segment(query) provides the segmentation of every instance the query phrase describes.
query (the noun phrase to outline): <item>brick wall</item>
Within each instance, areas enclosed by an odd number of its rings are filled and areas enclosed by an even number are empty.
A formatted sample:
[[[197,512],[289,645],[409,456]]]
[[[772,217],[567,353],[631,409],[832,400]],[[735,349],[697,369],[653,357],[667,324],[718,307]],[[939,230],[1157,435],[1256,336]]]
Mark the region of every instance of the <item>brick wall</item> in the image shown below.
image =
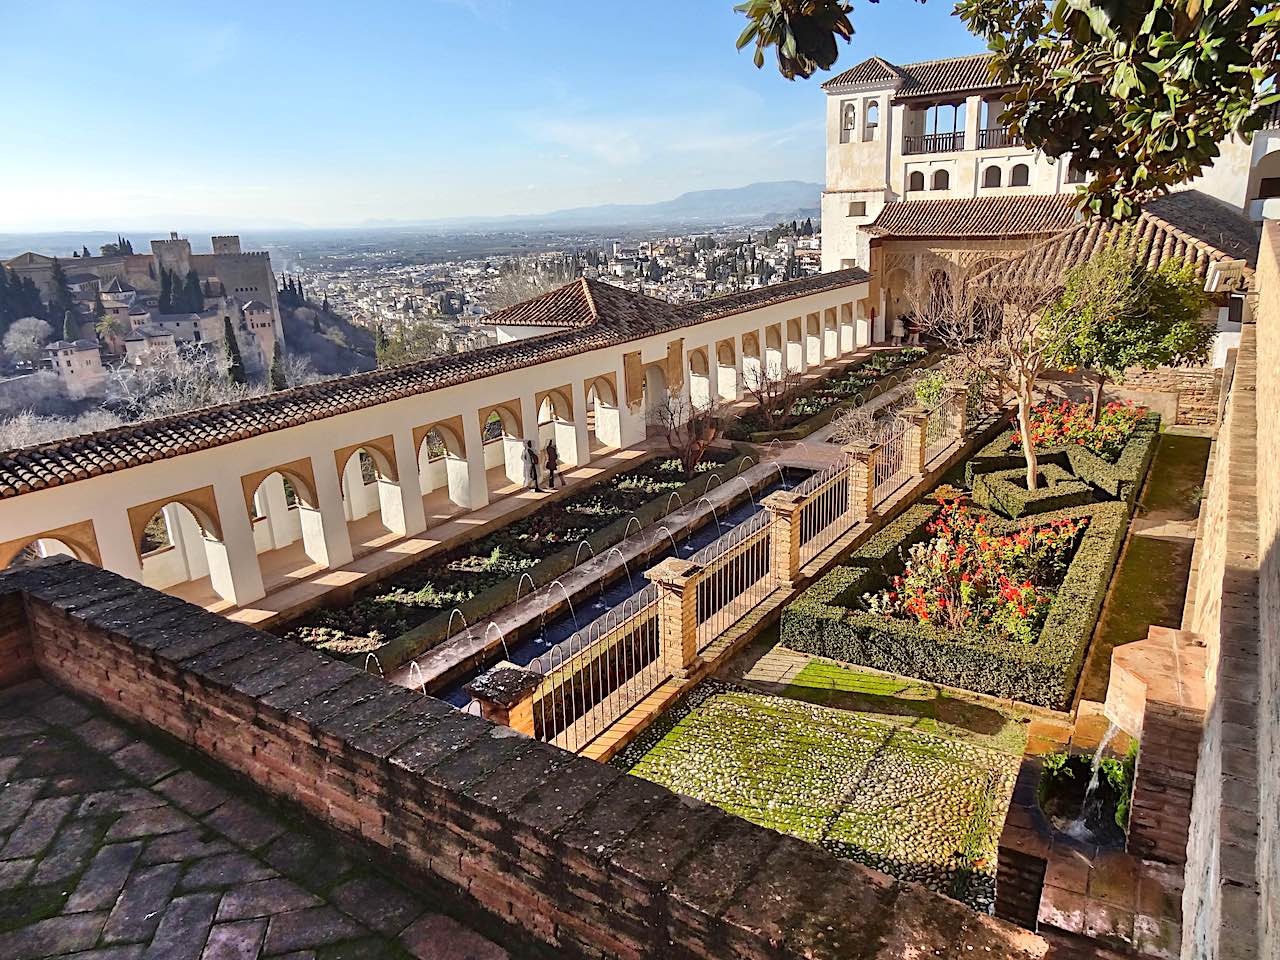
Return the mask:
[[[1217,422],[1222,370],[1209,367],[1185,368],[1160,367],[1152,370],[1133,368],[1126,371],[1121,385],[1128,389],[1172,394],[1177,396],[1175,423],[1187,425],[1212,425]]]
[[[0,597],[0,689],[35,675],[35,663],[27,627],[25,612],[20,598],[16,596]]]
[[[1148,700],[1143,718],[1141,750],[1136,771],[1130,814],[1127,850],[1143,858],[1178,865],[1186,864],[1193,792],[1197,773],[1197,760],[1203,720],[1203,711]]]
[[[370,847],[393,866],[429,883],[448,883],[483,908],[571,956],[694,958],[1042,957],[1043,940],[918,887],[899,882],[652,784],[561,751],[276,638],[239,626],[99,569],[69,560],[55,560],[0,575],[0,597],[21,595],[34,659],[43,675],[126,718],[164,731]]]
[[[1280,956],[1276,900],[1280,892],[1276,866],[1280,729],[1280,670],[1276,662],[1280,655],[1280,569],[1277,565],[1277,502],[1280,498],[1280,404],[1274,371],[1280,358],[1280,236],[1273,222],[1264,232],[1251,315],[1244,324],[1224,420],[1219,430],[1201,523],[1189,624],[1207,643],[1206,691],[1208,700],[1187,847],[1182,955],[1209,960]]]
[[[1261,955],[1271,958],[1280,957],[1280,376],[1276,376],[1280,366],[1280,223],[1273,221],[1266,223],[1257,276],[1261,292],[1257,306],[1257,369],[1269,372],[1257,381],[1258,503],[1259,542],[1264,546],[1259,557],[1260,696],[1257,753],[1259,760],[1259,842],[1258,846]]]

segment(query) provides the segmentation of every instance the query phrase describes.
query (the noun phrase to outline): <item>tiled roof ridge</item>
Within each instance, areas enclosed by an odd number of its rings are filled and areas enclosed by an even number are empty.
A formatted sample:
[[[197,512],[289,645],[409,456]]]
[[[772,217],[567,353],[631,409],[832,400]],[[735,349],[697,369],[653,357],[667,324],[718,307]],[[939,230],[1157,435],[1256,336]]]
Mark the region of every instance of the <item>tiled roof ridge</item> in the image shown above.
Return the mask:
[[[1191,245],[1202,250],[1211,258],[1215,260],[1227,260],[1244,259],[1232,255],[1200,237],[1198,237],[1160,215],[1144,209],[1140,214],[1140,218],[1145,218],[1153,222],[1163,230]]]
[[[977,58],[989,59],[994,56],[990,51],[939,58],[935,58],[903,64],[897,69],[904,71],[917,67],[929,66]]]
[[[1074,226],[1070,194],[1015,194],[987,197],[967,197],[893,201],[885,205],[866,229],[874,235],[885,237],[1026,235],[1039,233],[1055,235]]]
[[[612,295],[625,297],[633,304],[654,304],[657,318],[637,328],[601,315],[597,321],[585,326],[557,330],[460,354],[448,354],[291,388],[242,400],[0,452],[0,498],[6,498],[249,438],[513,370],[636,339],[761,306],[778,303],[869,278],[860,268],[850,268],[764,287],[733,296],[732,308],[721,313],[698,308],[699,304],[675,305],[604,283]]]
[[[584,276],[579,278],[584,295],[586,298],[590,312],[594,319],[599,320],[600,316],[600,312],[593,293],[592,286],[587,277]]]

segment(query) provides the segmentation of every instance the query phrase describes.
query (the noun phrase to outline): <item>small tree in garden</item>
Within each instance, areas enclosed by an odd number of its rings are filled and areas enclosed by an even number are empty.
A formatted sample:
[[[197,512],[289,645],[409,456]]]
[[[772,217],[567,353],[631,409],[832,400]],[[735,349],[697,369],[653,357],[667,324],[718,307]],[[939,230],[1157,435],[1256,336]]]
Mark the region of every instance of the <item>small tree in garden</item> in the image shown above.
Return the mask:
[[[1128,233],[1066,274],[1063,291],[1046,309],[1043,320],[1051,336],[1050,358],[1055,367],[1065,370],[1081,368],[1092,389],[1091,420],[1097,424],[1105,382],[1119,378],[1126,368],[1205,363],[1214,335],[1214,328],[1202,319],[1210,300],[1190,264],[1167,261],[1152,271],[1135,250]]]
[[[799,384],[799,374],[783,369],[772,368],[767,362],[760,362],[750,369],[744,370],[743,377],[743,388],[756,404],[763,422],[768,430],[776,429],[780,420],[785,416],[787,405],[787,397]]]
[[[916,273],[905,292],[907,303],[923,328],[954,356],[953,362],[962,374],[971,371],[980,378],[988,378],[1017,400],[1020,441],[1027,464],[1026,485],[1029,490],[1037,488],[1038,466],[1030,425],[1037,388],[1045,373],[1051,369],[1053,342],[1040,316],[1052,294],[1047,285],[1032,283],[1014,284],[998,281],[976,282],[967,268],[939,259]]]
[[[53,334],[53,330],[49,323],[37,317],[26,317],[13,322],[4,334],[3,343],[4,351],[15,360],[33,362],[42,355],[44,346]]]
[[[695,404],[682,392],[669,390],[651,404],[648,415],[649,423],[661,431],[671,451],[679,461],[686,477],[691,478],[712,443],[719,434],[721,426],[721,407],[714,398],[703,404]]]

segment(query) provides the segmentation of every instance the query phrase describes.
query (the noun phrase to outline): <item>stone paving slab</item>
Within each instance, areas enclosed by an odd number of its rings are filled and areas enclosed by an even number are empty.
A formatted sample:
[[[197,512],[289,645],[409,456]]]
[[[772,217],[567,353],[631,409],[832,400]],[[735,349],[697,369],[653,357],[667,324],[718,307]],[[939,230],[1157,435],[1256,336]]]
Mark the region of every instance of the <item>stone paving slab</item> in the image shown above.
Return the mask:
[[[259,958],[430,958],[434,960],[505,960],[509,952],[440,911],[439,897],[428,900],[385,877],[330,837],[287,822],[256,796],[212,779],[206,771],[190,769],[185,758],[38,681],[0,691],[0,959],[91,958],[98,960],[252,960]]]

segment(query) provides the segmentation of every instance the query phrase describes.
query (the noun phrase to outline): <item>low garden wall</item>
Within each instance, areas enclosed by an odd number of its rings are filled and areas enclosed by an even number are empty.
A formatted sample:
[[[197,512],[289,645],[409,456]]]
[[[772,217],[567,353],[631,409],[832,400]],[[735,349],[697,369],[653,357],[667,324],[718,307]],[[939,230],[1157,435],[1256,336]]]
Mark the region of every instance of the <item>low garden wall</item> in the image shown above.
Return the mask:
[[[898,958],[910,953],[948,958],[1043,958],[1043,940],[913,885],[899,882],[701,803],[534,740],[365,674],[357,668],[217,616],[95,567],[61,557],[0,575],[0,649],[29,649],[28,660],[47,680],[106,706],[117,717],[148,726],[196,749],[280,800],[359,842],[407,881],[430,890],[445,884],[498,922],[519,928],[569,957],[649,958]]]
[[[1133,503],[1151,460],[1158,436],[1159,419],[1148,415],[1136,424],[1114,464],[1083,449],[1055,448],[1044,451],[1041,466],[1059,481],[1050,488],[1029,492],[1006,474],[1025,470],[1025,461],[1007,452],[1014,434],[1008,431],[977,453],[964,467],[976,504],[1003,508],[1008,518],[989,514],[987,528],[993,536],[1013,534],[1030,525],[1041,527],[1063,519],[1088,519],[1034,642],[1011,640],[995,630],[961,634],[931,624],[861,610],[863,596],[880,590],[902,571],[909,548],[930,538],[927,527],[941,508],[934,502],[913,505],[804,593],[783,613],[782,640],[786,646],[803,652],[1056,709],[1069,705],[1127,529]],[[1074,501],[1065,507],[1054,497]]]
[[[932,350],[923,353],[913,361],[890,369],[869,385],[848,393],[843,400],[832,400],[830,406],[786,428],[775,430],[751,430],[757,418],[754,410],[742,415],[729,429],[728,435],[731,439],[761,444],[768,443],[775,439],[789,441],[802,439],[830,423],[843,412],[857,405],[866,403],[895,387],[910,373],[934,365],[945,354],[941,350]],[[840,393],[839,384],[845,378],[865,369],[874,357],[898,355],[881,352],[850,364],[836,376],[827,378],[814,385],[795,392],[784,400],[789,409],[792,404],[825,393]],[[918,352],[918,348],[905,348]]]

